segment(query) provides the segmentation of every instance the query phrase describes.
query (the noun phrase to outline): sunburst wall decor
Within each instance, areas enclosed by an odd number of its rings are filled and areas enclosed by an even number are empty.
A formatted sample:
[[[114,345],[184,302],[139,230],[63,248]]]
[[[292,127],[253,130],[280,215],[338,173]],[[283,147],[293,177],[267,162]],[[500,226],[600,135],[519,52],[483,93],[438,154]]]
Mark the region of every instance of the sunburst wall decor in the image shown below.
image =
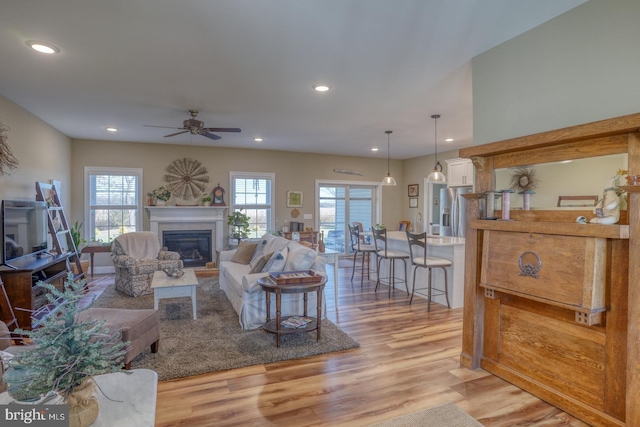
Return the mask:
[[[188,158],[174,160],[166,169],[167,173],[164,178],[173,194],[185,200],[189,200],[193,198],[199,198],[205,190],[206,185],[209,181],[207,170],[199,161]]]
[[[532,191],[537,187],[538,181],[535,169],[531,168],[522,167],[516,169],[511,177],[510,184],[510,189],[511,189],[517,192]]]

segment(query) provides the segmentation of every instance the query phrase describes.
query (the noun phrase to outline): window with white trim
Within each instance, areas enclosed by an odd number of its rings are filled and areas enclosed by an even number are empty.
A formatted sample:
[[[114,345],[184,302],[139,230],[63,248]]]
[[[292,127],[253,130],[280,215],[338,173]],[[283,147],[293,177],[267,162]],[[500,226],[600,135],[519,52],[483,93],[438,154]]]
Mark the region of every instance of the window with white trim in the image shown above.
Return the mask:
[[[263,173],[237,172],[230,172],[231,192],[231,203],[230,212],[241,210],[249,217],[250,229],[251,231],[248,237],[259,237],[274,229],[273,208],[275,174]]]
[[[143,208],[142,185],[143,170],[139,168],[123,168],[85,167],[85,239],[110,242],[115,238],[124,233],[142,230],[142,212]]]

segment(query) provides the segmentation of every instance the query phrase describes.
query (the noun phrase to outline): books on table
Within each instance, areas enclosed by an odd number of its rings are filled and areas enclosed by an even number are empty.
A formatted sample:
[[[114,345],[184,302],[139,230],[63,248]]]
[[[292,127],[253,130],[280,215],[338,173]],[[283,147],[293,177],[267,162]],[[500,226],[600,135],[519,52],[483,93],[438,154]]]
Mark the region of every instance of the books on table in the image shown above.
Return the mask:
[[[298,329],[305,328],[309,323],[313,321],[313,319],[309,317],[301,316],[292,316],[282,321],[281,320],[281,325],[288,328],[294,328]]]

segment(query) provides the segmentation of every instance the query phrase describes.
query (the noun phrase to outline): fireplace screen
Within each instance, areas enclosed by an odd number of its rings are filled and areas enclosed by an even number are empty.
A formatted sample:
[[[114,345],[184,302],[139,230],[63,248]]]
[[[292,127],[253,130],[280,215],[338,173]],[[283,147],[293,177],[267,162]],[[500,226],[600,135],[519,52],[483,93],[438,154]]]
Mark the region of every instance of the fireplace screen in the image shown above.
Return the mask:
[[[203,266],[208,262],[212,261],[212,234],[210,230],[187,230],[183,231],[163,231],[163,245],[170,251],[178,252],[185,267],[192,267]]]

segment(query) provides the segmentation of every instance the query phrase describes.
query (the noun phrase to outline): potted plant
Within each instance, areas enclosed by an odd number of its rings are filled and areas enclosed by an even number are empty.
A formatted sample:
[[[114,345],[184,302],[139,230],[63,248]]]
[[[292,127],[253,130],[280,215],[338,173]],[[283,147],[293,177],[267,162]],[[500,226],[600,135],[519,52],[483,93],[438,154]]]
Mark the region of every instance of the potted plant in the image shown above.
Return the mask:
[[[231,236],[235,239],[246,238],[250,230],[249,221],[250,217],[243,213],[243,208],[240,209],[228,215],[228,223],[231,227]]]
[[[206,193],[202,195],[202,198],[203,206],[210,206],[213,199],[209,193]]]
[[[86,239],[82,238],[81,233],[82,228],[84,223],[76,221],[72,226],[69,231],[75,246],[78,252],[82,251],[81,250],[80,246],[87,243]]]
[[[89,425],[96,419],[99,408],[92,376],[120,371],[123,365],[123,357],[129,342],[121,342],[120,331],[106,329],[103,321],[93,320],[78,315],[92,305],[81,307],[78,302],[85,296],[84,291],[85,280],[74,282],[71,272],[67,277],[62,290],[58,290],[54,285],[40,281],[35,285],[46,289],[48,302],[52,308],[52,314],[37,321],[37,328],[30,330],[15,330],[20,334],[28,337],[33,345],[30,349],[22,351],[11,360],[11,366],[7,373],[12,372],[7,381],[10,393],[15,399],[26,398],[36,399],[56,393],[69,405],[71,426]],[[28,381],[18,382],[16,378],[20,370],[27,373]],[[88,424],[79,423],[78,420],[88,421]]]
[[[160,206],[164,206],[169,199],[170,199],[172,194],[170,190],[163,186],[162,186],[148,193],[151,198],[156,200],[156,205]]]

